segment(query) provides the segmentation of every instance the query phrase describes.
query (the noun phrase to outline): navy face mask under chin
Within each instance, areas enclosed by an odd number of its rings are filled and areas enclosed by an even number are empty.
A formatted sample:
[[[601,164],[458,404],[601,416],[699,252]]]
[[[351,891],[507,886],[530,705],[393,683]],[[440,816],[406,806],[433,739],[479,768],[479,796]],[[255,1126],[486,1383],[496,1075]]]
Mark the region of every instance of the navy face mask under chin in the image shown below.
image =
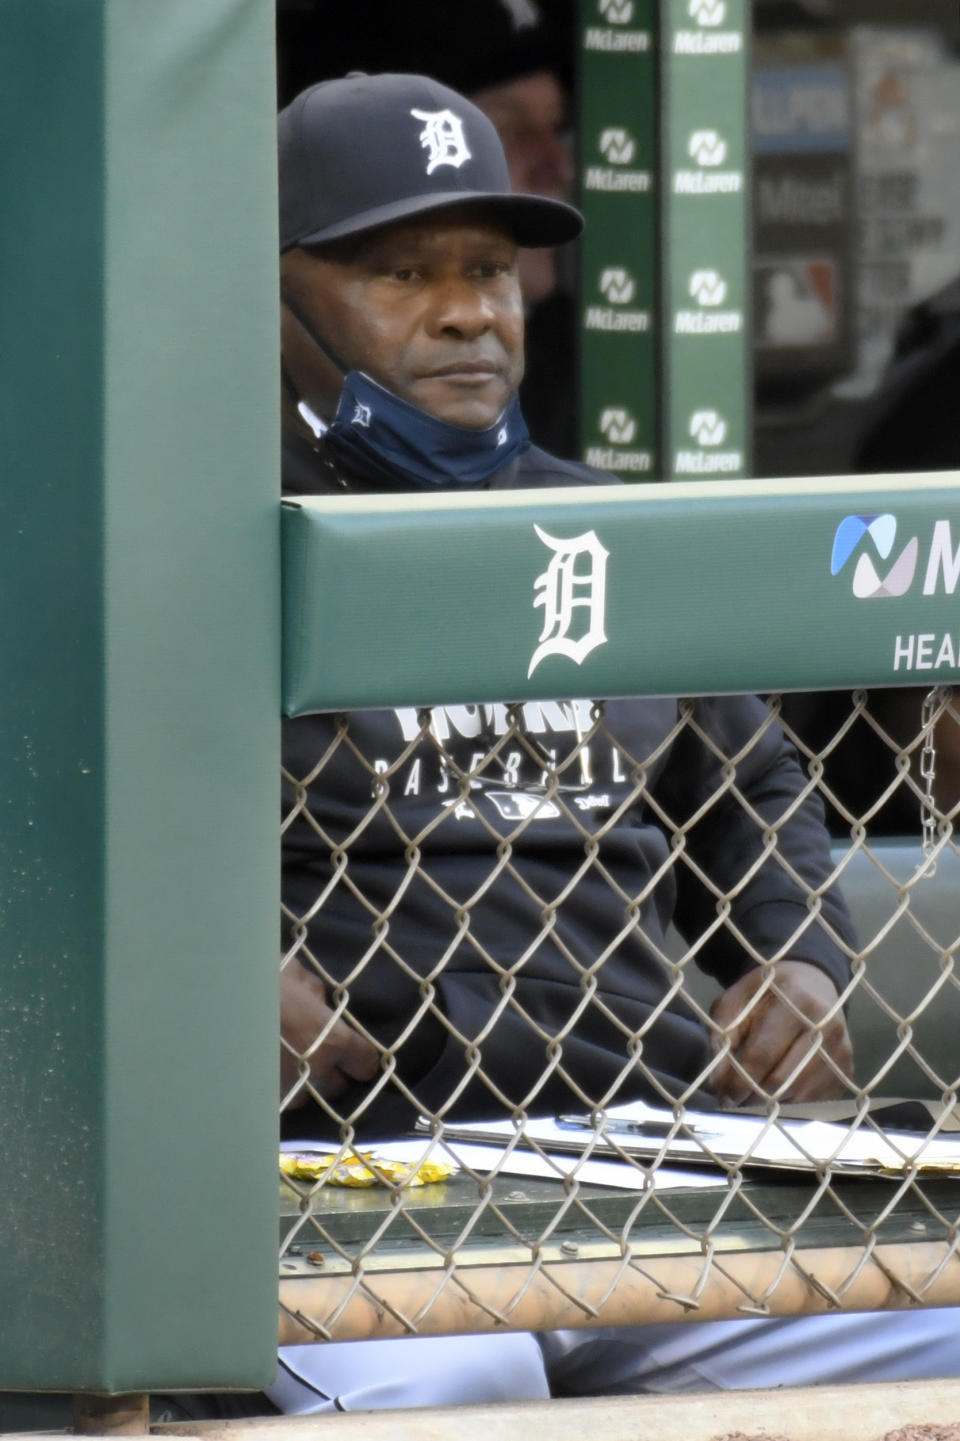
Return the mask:
[[[529,436],[516,395],[493,425],[479,431],[441,421],[406,402],[355,369],[346,375],[336,415],[324,438],[332,455],[359,475],[395,484],[399,476],[421,486],[445,487],[483,484],[529,444]]]

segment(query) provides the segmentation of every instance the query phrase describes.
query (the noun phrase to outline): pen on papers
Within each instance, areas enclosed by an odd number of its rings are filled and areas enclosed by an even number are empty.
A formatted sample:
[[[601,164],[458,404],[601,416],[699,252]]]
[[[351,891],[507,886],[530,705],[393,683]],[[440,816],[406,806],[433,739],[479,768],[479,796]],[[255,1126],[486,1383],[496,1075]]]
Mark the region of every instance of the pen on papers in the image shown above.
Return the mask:
[[[597,1128],[589,1116],[581,1115],[561,1114],[556,1119],[556,1123],[560,1128],[584,1131],[598,1130],[610,1134],[621,1134],[654,1137],[671,1135],[675,1131],[682,1140],[683,1131],[695,1132],[699,1129],[688,1121],[675,1122],[672,1118],[668,1120],[652,1119],[638,1120],[604,1117]]]

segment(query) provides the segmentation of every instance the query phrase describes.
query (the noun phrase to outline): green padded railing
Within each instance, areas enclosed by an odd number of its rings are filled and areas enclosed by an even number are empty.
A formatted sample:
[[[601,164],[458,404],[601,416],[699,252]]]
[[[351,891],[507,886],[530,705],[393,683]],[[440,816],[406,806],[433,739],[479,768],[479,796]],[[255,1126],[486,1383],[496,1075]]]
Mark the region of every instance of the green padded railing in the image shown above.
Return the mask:
[[[855,685],[950,684],[960,676],[960,476],[946,473],[915,476],[679,483],[466,495],[303,499],[284,508],[284,707],[287,713],[385,704],[472,703],[547,697],[759,692]]]

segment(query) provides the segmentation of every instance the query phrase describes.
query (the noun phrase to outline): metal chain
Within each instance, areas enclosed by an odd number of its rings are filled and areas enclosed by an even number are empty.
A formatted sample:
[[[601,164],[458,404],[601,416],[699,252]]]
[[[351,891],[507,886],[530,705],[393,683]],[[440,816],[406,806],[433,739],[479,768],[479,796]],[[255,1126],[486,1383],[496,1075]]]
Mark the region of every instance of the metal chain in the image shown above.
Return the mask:
[[[924,786],[921,804],[922,855],[926,862],[922,874],[927,877],[932,877],[936,874],[937,864],[935,857],[937,834],[937,822],[934,791],[936,771],[935,719],[942,688],[933,686],[924,696],[921,715],[921,728],[924,739],[920,757],[920,773]]]

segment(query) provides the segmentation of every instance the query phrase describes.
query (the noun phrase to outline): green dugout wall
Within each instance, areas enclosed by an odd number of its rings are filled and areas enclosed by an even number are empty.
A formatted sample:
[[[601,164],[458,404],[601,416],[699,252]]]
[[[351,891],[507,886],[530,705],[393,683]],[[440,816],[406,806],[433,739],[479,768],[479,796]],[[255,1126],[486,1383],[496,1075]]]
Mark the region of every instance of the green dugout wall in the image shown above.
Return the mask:
[[[266,1383],[275,1366],[276,1278],[277,525],[278,492],[273,4],[264,0],[0,0],[0,313],[2,317],[2,548],[0,1032],[0,1388],[121,1391]]]

